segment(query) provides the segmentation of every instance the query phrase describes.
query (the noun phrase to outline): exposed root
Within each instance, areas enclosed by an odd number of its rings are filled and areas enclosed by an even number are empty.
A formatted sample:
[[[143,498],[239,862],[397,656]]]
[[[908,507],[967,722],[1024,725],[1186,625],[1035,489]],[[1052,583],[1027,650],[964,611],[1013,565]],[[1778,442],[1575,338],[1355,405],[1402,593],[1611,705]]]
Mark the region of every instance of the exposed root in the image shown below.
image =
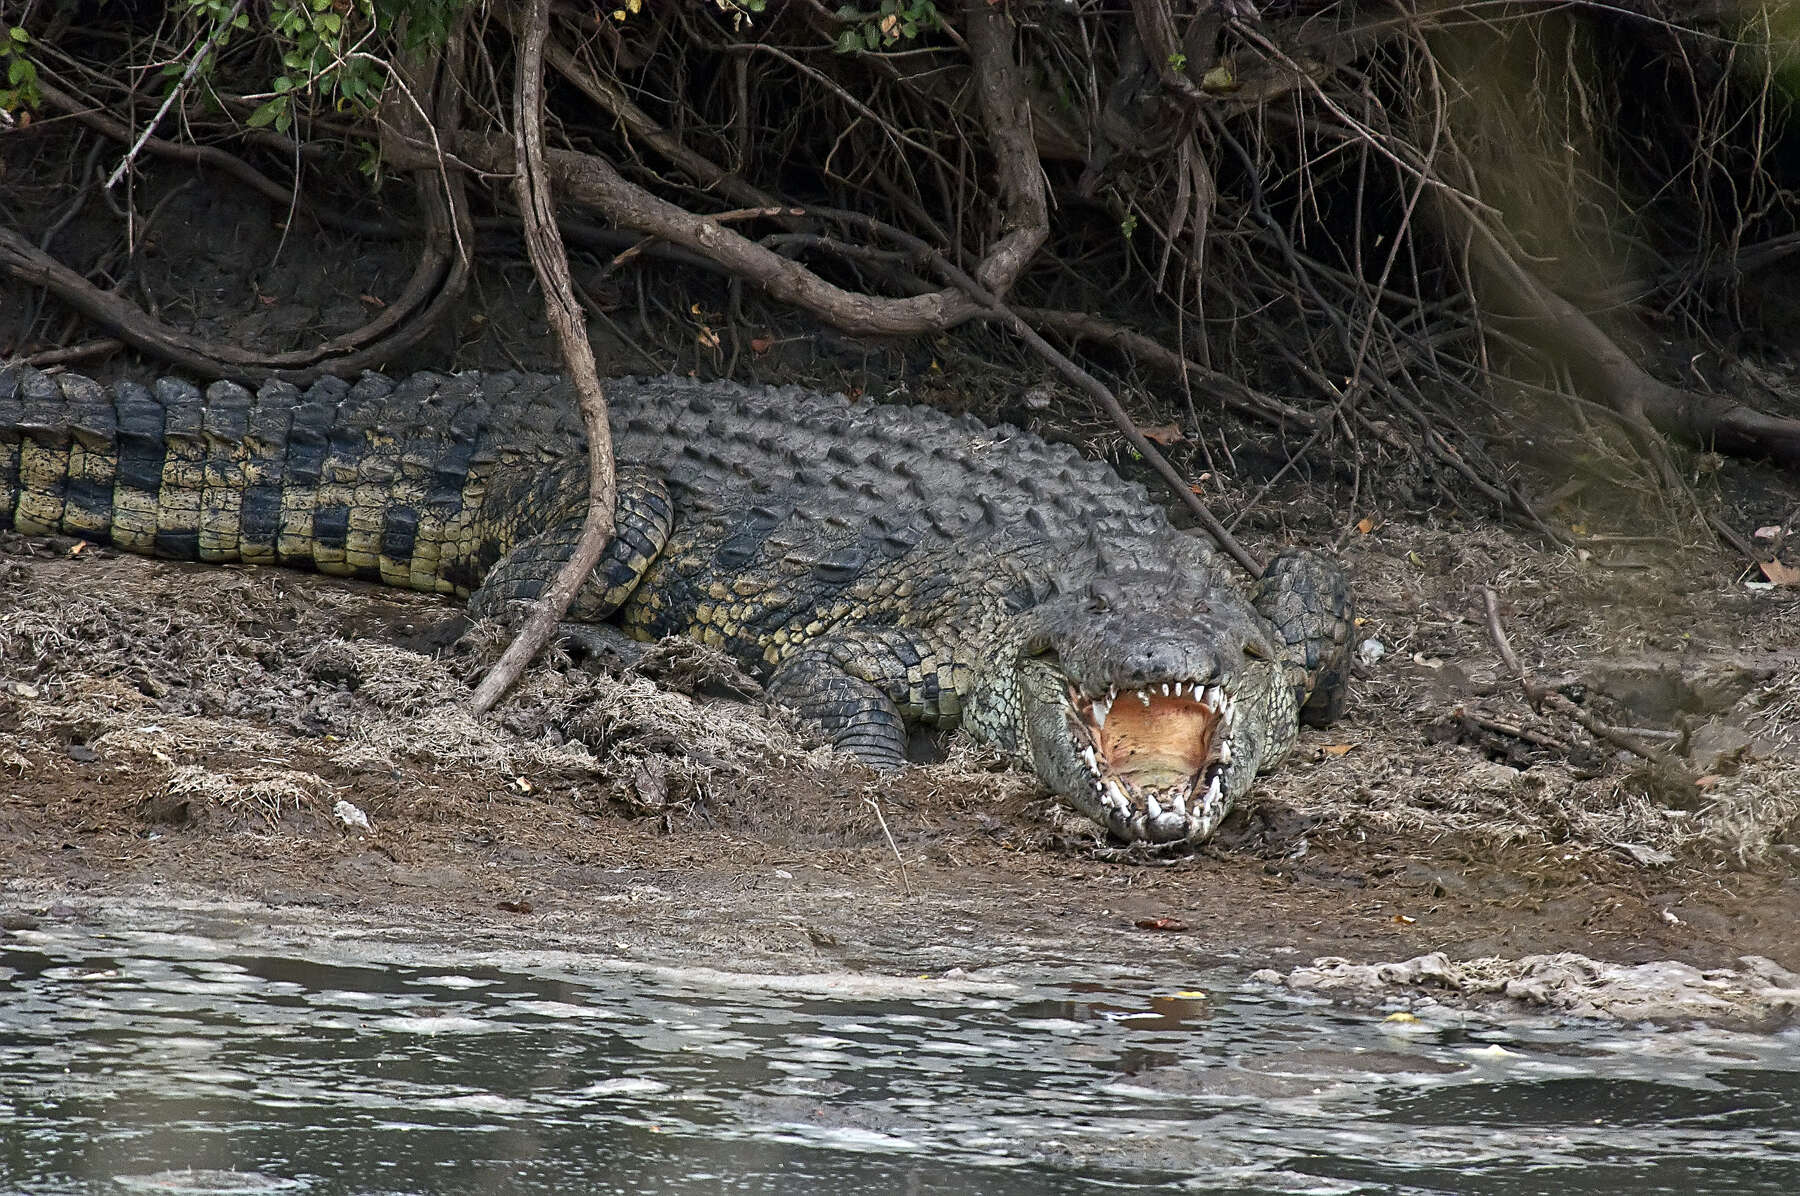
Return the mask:
[[[549,0],[533,0],[524,15],[525,29],[516,75],[513,116],[516,145],[515,198],[524,223],[528,251],[545,298],[545,308],[577,397],[587,438],[588,471],[587,504],[582,530],[570,556],[533,607],[516,637],[470,697],[471,711],[482,716],[515,684],[531,659],[546,645],[613,534],[616,485],[611,436],[605,400],[593,351],[587,340],[581,309],[574,295],[567,256],[555,215],[555,203],[543,163],[543,54],[549,30]]]

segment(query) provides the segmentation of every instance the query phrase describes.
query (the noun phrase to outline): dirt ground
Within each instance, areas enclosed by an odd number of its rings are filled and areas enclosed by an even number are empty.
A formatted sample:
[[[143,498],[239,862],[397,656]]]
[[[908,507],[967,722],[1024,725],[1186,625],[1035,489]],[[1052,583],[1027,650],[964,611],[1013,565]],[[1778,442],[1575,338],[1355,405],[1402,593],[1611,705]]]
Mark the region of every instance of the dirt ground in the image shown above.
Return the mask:
[[[1111,849],[1015,774],[954,743],[947,758],[884,781],[813,748],[756,706],[708,693],[709,661],[673,652],[619,678],[557,659],[540,665],[490,725],[468,720],[457,700],[498,631],[465,628],[451,603],[282,570],[173,564],[9,534],[0,548],[0,856],[15,913],[30,915],[65,894],[213,893],[439,925],[446,933],[602,911],[619,936],[695,934],[744,965],[823,955],[841,965],[918,927],[923,950],[935,920],[979,922],[998,940],[1115,931],[1120,946],[1179,933],[1200,953],[1269,964],[1323,955],[1382,960],[1441,950],[1453,959],[1570,950],[1625,963],[1668,957],[1718,967],[1750,952],[1800,967],[1800,896],[1787,721],[1796,661],[1793,600],[1720,577],[1682,589],[1644,569],[1621,574],[1536,552],[1498,532],[1391,526],[1353,543],[1366,636],[1389,649],[1361,678],[1346,721],[1306,736],[1295,757],[1206,850],[1176,856]],[[1529,711],[1503,680],[1466,579],[1505,575],[1515,642],[1543,676],[1570,658],[1639,706],[1638,723],[1693,728],[1674,745],[1708,757],[1708,783],[1689,792],[1597,750],[1586,764],[1461,722],[1457,709],[1573,741],[1579,728]],[[1622,651],[1588,654],[1601,638],[1622,640]],[[672,898],[644,903],[630,896],[647,887]]]
[[[282,570],[145,561],[79,542],[0,536],[0,916],[51,917],[67,898],[217,894],[459,932],[538,925],[545,937],[612,933],[622,941],[706,944],[743,967],[905,955],[972,924],[993,944],[1113,934],[1122,956],[1183,943],[1193,953],[1281,965],[1322,955],[1391,960],[1439,950],[1454,959],[1571,950],[1624,963],[1666,958],[1719,967],[1751,952],[1800,969],[1799,589],[1767,586],[1714,546],[1619,509],[1597,488],[1556,506],[1581,546],[1564,552],[1457,510],[1401,462],[1351,478],[1288,468],[1267,434],[1223,426],[1179,458],[1258,551],[1293,541],[1338,549],[1355,572],[1362,662],[1346,720],[1305,736],[1293,758],[1204,850],[1163,855],[1110,848],[1016,774],[953,742],[944,759],[883,780],[818,751],[754,704],[731,699],[706,659],[670,651],[619,677],[560,658],[542,663],[488,724],[461,713],[469,676],[493,653],[496,630],[464,627],[453,603]],[[858,344],[702,301],[674,306],[598,273],[588,283],[615,312],[591,330],[612,371],[670,368],[829,385],[1033,422],[1105,454],[1118,451],[1100,420],[1028,369],[977,386],[960,366],[987,352],[990,372],[1016,369],[991,338],[898,347]],[[405,250],[283,243],[279,214],[199,188],[173,198],[143,259],[140,290],[170,300],[204,334],[280,349],[353,325],[406,275]],[[468,312],[399,368],[550,364],[527,268],[515,259],[487,265]],[[1754,464],[1707,462],[1700,497],[1742,533],[1800,534],[1800,489]],[[38,303],[0,303],[0,340],[24,351],[78,335],[76,327],[28,320]],[[1523,663],[1557,698],[1532,710],[1491,642],[1485,586]],[[63,235],[75,264],[107,241],[85,212]],[[1578,725],[1582,715],[1670,758],[1647,763]],[[80,367],[101,378],[158,373],[155,363],[117,359]]]

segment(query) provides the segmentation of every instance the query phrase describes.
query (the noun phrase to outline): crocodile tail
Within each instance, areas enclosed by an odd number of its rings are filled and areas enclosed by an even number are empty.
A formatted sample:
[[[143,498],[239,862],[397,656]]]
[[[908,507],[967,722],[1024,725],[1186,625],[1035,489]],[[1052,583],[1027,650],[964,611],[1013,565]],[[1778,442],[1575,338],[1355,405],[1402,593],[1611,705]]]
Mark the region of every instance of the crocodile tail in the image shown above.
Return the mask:
[[[128,551],[176,559],[306,567],[415,589],[466,594],[518,539],[567,516],[570,474],[581,476],[581,443],[572,409],[552,378],[518,374],[415,375],[398,383],[372,374],[353,384],[328,377],[305,389],[270,381],[254,393],[232,382],[216,382],[204,392],[171,378],[147,387],[124,381],[106,387],[80,375],[0,369],[0,525],[31,534],[66,534],[112,543]]]
[[[1354,627],[1354,607],[1347,574],[1339,564],[1306,550],[1291,550],[1272,559],[1252,589],[1252,601],[1258,611],[1274,626],[1283,647],[1283,664],[1298,701],[1302,720],[1311,726],[1324,726],[1336,720],[1342,713],[1347,700],[1350,675],[1350,644]]]

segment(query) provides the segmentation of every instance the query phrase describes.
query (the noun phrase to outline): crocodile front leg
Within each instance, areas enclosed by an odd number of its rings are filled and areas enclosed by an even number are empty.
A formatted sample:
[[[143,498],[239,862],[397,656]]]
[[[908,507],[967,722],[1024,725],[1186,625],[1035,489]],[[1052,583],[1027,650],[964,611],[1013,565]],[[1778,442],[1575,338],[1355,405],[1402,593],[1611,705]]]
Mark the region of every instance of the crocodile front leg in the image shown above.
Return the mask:
[[[895,769],[904,765],[908,720],[948,727],[957,725],[972,673],[946,647],[909,627],[855,628],[829,634],[809,644],[778,667],[768,687],[769,698],[823,729],[834,747],[877,769]]]
[[[1346,573],[1341,566],[1306,550],[1293,550],[1272,559],[1252,590],[1253,605],[1273,626],[1280,639],[1285,674],[1299,704],[1301,720],[1312,727],[1326,726],[1341,716],[1347,699],[1350,670],[1350,640],[1354,625],[1354,608]]]

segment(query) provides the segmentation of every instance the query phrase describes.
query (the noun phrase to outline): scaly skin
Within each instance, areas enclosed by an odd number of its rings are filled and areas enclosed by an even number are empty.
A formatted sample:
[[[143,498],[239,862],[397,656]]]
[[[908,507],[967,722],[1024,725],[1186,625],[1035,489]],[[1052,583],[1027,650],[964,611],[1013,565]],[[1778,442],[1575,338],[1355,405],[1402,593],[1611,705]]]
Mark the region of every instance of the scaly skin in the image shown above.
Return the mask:
[[[612,620],[636,639],[682,634],[724,649],[842,749],[880,768],[903,764],[907,723],[962,728],[1026,765],[1077,809],[1123,839],[1203,840],[1239,797],[1292,747],[1300,720],[1327,721],[1342,709],[1351,605],[1343,572],[1308,553],[1283,554],[1246,596],[1206,545],[1176,530],[1137,485],[1034,436],[918,408],[851,404],[836,396],[670,379],[620,379],[607,384],[621,481],[615,538],[570,612],[575,621]],[[296,566],[466,597],[478,616],[540,594],[575,542],[585,498],[584,446],[566,387],[553,377],[499,374],[323,381],[306,391],[271,383],[255,395],[226,382],[200,392],[172,379],[146,388],[0,369],[0,527],[81,535],[161,557]]]

